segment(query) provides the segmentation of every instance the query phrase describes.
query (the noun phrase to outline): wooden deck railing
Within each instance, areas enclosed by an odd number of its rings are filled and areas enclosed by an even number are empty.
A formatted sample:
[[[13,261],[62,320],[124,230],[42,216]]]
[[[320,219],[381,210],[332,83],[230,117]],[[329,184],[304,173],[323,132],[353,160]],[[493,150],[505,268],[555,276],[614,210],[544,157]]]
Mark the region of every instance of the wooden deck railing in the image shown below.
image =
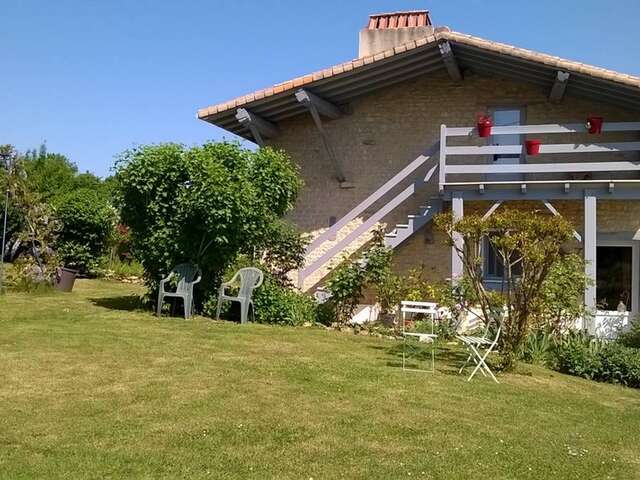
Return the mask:
[[[588,172],[627,172],[640,171],[640,161],[575,161],[542,163],[538,161],[534,163],[526,163],[527,156],[524,145],[503,145],[449,146],[446,140],[451,137],[460,137],[477,138],[477,129],[473,127],[449,127],[441,125],[439,184],[440,191],[444,190],[448,184],[446,176],[450,174],[465,175],[485,175],[485,179],[467,182],[471,184],[481,184],[492,180],[491,176],[497,174],[558,174]],[[539,154],[592,154],[640,151],[640,141],[605,143],[597,143],[604,133],[640,131],[640,122],[611,122],[602,124],[602,135],[593,136],[594,143],[541,144]],[[584,134],[588,132],[586,125],[575,123],[568,124],[554,124],[493,127],[491,132],[492,136],[509,135],[545,134]],[[521,155],[521,164],[493,164],[489,163],[449,164],[446,160],[451,157],[493,155]],[[510,180],[503,183],[516,183]],[[462,182],[455,182],[458,187]]]

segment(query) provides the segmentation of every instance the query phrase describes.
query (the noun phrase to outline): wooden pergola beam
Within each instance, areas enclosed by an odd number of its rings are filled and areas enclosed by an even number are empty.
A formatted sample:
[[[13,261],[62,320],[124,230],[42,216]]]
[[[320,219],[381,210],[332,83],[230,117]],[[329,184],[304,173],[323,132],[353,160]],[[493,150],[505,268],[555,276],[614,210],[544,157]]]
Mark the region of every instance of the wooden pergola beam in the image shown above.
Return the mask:
[[[236,114],[236,118],[239,123],[249,128],[254,139],[259,146],[264,146],[264,137],[271,138],[276,137],[279,133],[277,126],[273,123],[267,120],[244,108],[238,108]]]
[[[570,75],[568,72],[561,71],[557,71],[555,80],[550,92],[549,97],[549,101],[553,103],[560,103],[564,96],[567,86]]]
[[[448,73],[451,79],[455,82],[461,82],[463,78],[461,71],[452,50],[451,46],[449,42],[444,42],[439,44],[439,50]]]

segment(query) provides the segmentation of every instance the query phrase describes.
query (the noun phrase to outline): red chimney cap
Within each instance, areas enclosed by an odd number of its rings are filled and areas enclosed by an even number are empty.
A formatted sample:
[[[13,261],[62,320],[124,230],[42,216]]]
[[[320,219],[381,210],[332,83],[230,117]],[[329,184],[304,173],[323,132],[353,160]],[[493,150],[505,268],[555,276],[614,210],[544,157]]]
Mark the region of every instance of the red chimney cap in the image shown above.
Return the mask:
[[[405,28],[427,26],[433,25],[432,24],[429,11],[425,10],[418,10],[414,11],[405,11],[388,13],[374,14],[369,16],[369,20],[366,28],[370,30]]]

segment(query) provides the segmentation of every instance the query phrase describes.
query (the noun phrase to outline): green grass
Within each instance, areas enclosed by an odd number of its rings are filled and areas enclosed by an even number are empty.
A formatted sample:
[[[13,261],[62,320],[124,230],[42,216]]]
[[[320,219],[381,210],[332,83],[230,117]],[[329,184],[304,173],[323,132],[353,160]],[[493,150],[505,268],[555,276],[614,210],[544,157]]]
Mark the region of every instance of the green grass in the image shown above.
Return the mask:
[[[640,479],[640,392],[563,375],[529,366],[529,374],[502,375],[500,386],[480,377],[469,383],[455,373],[455,356],[440,354],[435,375],[401,372],[395,341],[321,330],[234,324],[203,319],[155,318],[149,312],[133,310],[137,303],[131,295],[135,286],[93,280],[79,281],[73,294],[6,295],[0,298],[0,478],[187,478],[246,479],[287,478],[300,479],[353,478],[382,479],[409,478],[451,479],[474,478],[501,479]]]

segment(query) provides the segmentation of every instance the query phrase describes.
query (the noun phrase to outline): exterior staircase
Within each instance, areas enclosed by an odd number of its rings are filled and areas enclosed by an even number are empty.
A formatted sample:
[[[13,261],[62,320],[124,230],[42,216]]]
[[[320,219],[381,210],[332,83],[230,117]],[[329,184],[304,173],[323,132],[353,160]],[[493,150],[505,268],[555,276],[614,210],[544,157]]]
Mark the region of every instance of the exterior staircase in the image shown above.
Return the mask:
[[[306,265],[298,271],[298,287],[304,290],[305,280],[318,271],[323,272],[330,261],[349,250],[351,245],[364,237],[389,214],[410,198],[414,197],[426,185],[438,179],[436,173],[439,167],[440,142],[436,142],[361,202],[331,227],[313,240],[308,246],[306,253],[308,260]],[[408,224],[396,225],[395,229],[385,236],[385,244],[390,248],[395,248],[429,222],[435,214],[442,210],[442,201],[437,197],[430,200],[429,205],[421,208],[417,214],[408,216]],[[339,231],[358,218],[364,218],[358,226],[336,241]],[[393,197],[392,189],[397,188],[409,181],[408,185]],[[381,204],[376,212],[365,217],[365,213],[373,207]]]
[[[408,215],[408,222],[405,224],[397,224],[393,230],[385,235],[384,242],[387,247],[393,249],[397,247],[406,240],[432,220],[433,216],[442,211],[442,200],[439,198],[432,198],[427,206],[419,206],[420,210],[417,214]]]

